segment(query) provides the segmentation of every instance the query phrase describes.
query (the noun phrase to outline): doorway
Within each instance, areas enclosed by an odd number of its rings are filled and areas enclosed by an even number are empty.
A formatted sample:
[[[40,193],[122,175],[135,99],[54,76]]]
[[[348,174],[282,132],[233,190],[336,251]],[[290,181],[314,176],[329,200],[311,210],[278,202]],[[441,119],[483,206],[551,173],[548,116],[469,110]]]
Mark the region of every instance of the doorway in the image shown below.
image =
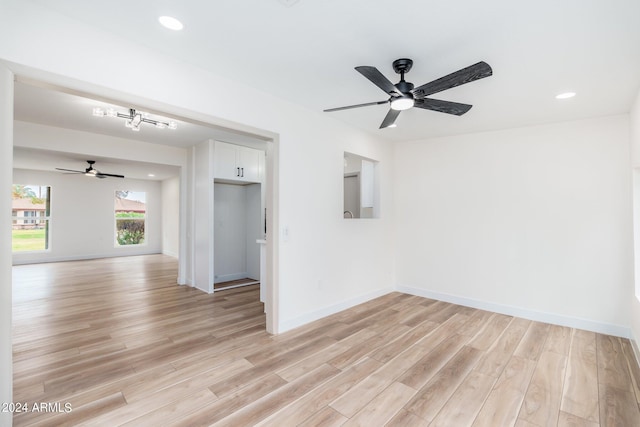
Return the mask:
[[[260,249],[257,241],[264,238],[264,230],[262,226],[262,213],[264,209],[262,201],[262,184],[256,183],[243,185],[219,182],[214,184],[214,291],[256,284],[260,283]]]
[[[266,166],[267,170],[267,179],[263,188],[266,197],[265,204],[270,213],[266,227],[275,238],[268,241],[266,245],[268,256],[265,281],[270,287],[265,303],[265,309],[267,313],[267,330],[272,333],[277,333],[277,233],[271,233],[271,230],[277,229],[277,192],[275,188],[277,181],[277,167],[278,145],[277,135],[237,123],[220,120],[214,117],[197,114],[175,107],[154,103],[148,100],[142,101],[133,96],[119,94],[119,99],[110,99],[110,93],[101,88],[77,82],[75,86],[83,89],[71,89],[51,83],[36,81],[24,76],[18,76],[15,84],[27,84],[41,90],[47,90],[56,93],[85,99],[84,106],[89,102],[111,103],[125,107],[134,106],[139,110],[144,110],[165,116],[189,126],[198,127],[209,132],[207,138],[223,139],[231,142],[255,139],[266,145],[269,156]],[[188,241],[189,221],[188,216],[194,213],[190,210],[192,203],[188,194],[190,175],[188,164],[180,165],[179,185],[180,189],[179,242],[178,254],[179,268],[178,283],[188,285],[189,269],[193,267],[188,260],[194,252]],[[102,132],[96,138],[96,152],[100,152],[105,159],[120,161],[125,159],[114,157],[108,157],[109,147]],[[165,142],[151,146],[149,152],[164,151]],[[60,152],[74,153],[74,147],[70,146]],[[49,112],[64,110],[64,108],[48,108]],[[184,146],[185,140],[176,140],[175,144]],[[17,109],[14,105],[16,120],[20,120]],[[137,135],[149,135],[154,129],[145,134],[145,129]],[[55,82],[57,77],[49,76],[51,82]],[[44,119],[46,115],[36,114]],[[89,132],[86,128],[78,131]],[[55,126],[51,122],[46,126]],[[128,163],[137,163],[133,159]],[[162,160],[155,163],[162,164]],[[29,147],[36,149],[40,147]]]

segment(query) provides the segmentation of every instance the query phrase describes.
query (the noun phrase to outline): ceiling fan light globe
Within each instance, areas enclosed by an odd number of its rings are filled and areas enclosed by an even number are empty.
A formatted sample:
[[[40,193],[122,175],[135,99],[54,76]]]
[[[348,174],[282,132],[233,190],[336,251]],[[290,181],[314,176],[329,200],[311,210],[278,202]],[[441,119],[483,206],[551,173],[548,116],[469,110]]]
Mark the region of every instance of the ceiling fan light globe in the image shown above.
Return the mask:
[[[411,98],[396,98],[391,101],[390,105],[391,109],[398,110],[396,111],[401,111],[409,109],[413,107],[414,105],[414,100]]]
[[[135,114],[131,120],[131,123],[134,128],[139,126],[142,123],[143,119],[142,113],[137,113],[139,114]]]

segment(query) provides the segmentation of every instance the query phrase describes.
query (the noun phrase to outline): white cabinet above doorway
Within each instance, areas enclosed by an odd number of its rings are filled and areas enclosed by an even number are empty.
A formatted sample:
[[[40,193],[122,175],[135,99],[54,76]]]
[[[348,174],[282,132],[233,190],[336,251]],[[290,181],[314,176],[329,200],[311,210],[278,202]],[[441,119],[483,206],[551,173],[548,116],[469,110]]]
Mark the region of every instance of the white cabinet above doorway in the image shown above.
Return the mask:
[[[261,183],[264,175],[264,151],[254,149],[247,147],[217,141],[215,142],[214,165],[214,178],[221,180],[236,181],[251,183]]]

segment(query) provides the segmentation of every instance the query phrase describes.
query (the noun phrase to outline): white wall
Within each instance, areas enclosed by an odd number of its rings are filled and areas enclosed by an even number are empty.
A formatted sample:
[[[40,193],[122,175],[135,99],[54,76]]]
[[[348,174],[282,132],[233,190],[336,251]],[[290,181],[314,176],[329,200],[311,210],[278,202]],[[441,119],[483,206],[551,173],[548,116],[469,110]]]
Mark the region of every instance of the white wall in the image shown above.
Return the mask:
[[[245,186],[220,183],[214,183],[214,271],[215,283],[241,279],[247,277],[247,229],[246,225],[247,207],[247,199]]]
[[[14,169],[13,178],[15,184],[51,186],[51,219],[49,235],[49,250],[34,252],[17,252],[13,254],[13,264],[60,261],[157,253],[162,252],[162,223],[161,184],[156,181],[125,179],[94,179],[80,175],[18,169]],[[145,244],[138,245],[115,246],[115,228],[114,201],[116,190],[146,192]]]
[[[246,219],[246,240],[247,250],[246,252],[248,277],[256,280],[260,280],[260,245],[256,243],[256,239],[264,239],[263,205],[261,184],[248,184],[245,188],[247,208]]]
[[[632,297],[630,293],[629,299],[631,302],[631,328],[633,341],[637,359],[640,361],[640,348],[639,344],[640,336],[640,90],[630,113],[630,137],[632,156],[633,189],[634,207],[633,217],[634,219],[634,243],[635,287]]]
[[[11,231],[9,227],[0,227],[0,402],[12,402],[12,377],[13,373],[12,356],[12,280],[11,257]],[[11,198],[9,194],[12,182],[13,134],[13,83],[14,75],[0,63],[0,189],[0,223],[5,224],[11,223]],[[12,414],[8,412],[0,412],[0,425],[10,426],[12,422]]]
[[[180,216],[179,212],[180,208],[180,177],[172,177],[161,182],[162,223],[162,253],[174,257],[178,257],[179,251],[179,230]]]
[[[139,141],[80,131],[18,121],[14,121],[14,145],[26,148],[51,151],[72,153],[76,155],[91,156],[118,159],[184,167],[187,163],[187,156],[188,150],[181,148],[148,143]]]
[[[397,145],[396,155],[397,279],[399,285],[410,291],[528,317],[621,335],[628,335],[630,322],[629,297],[633,292],[632,263],[631,180],[629,171],[628,116],[624,115],[540,126],[440,138]]]
[[[193,281],[192,285],[201,290],[209,293],[213,292],[214,272],[212,260],[214,259],[213,222],[213,209],[214,205],[212,155],[213,141],[205,141],[192,148],[193,164],[193,171],[192,202],[193,209],[190,213],[193,219]]]

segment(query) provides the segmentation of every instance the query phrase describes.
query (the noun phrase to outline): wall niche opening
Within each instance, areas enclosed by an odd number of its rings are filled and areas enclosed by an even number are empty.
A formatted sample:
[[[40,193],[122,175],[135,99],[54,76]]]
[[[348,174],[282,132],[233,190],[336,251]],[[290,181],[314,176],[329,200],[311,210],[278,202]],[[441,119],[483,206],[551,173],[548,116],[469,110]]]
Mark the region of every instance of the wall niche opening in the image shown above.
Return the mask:
[[[378,161],[352,153],[344,152],[343,191],[343,219],[379,218],[379,202]]]

